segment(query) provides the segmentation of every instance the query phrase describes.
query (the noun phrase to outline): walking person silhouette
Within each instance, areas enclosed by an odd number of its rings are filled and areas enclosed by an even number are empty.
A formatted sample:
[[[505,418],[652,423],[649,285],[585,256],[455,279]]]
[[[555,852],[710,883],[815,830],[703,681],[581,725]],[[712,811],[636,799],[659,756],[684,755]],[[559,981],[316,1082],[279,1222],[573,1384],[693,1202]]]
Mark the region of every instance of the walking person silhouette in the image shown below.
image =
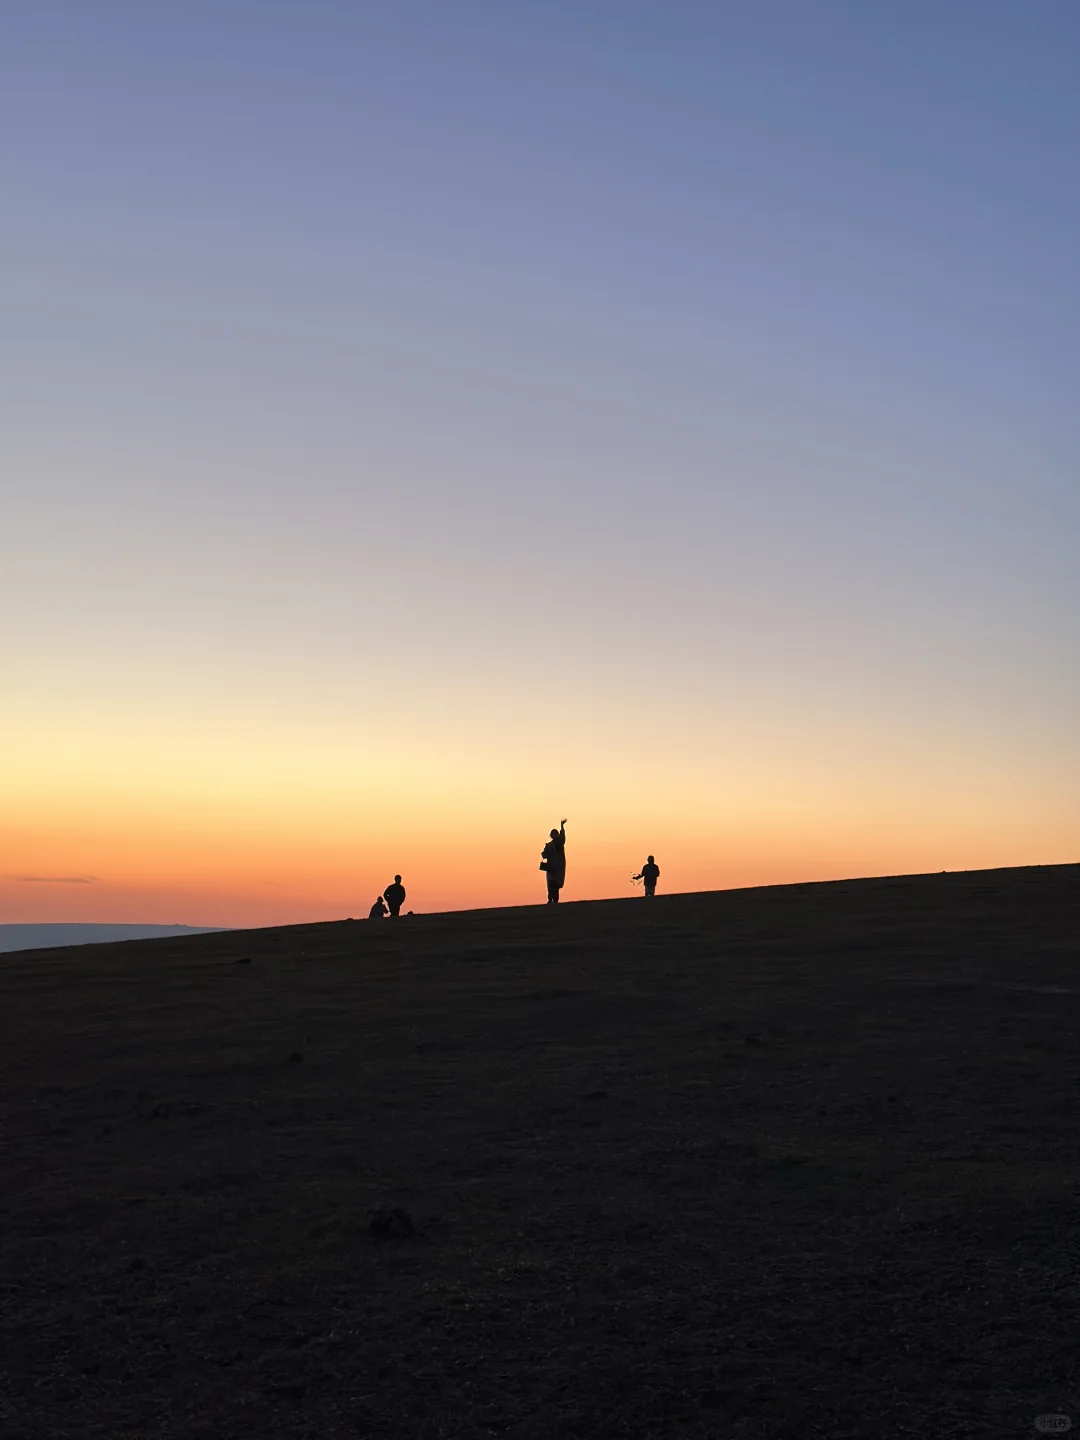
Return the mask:
[[[390,917],[397,917],[406,897],[406,892],[401,882],[401,875],[395,875],[393,883],[387,887],[383,894],[389,908]]]
[[[636,881],[641,879],[644,883],[644,894],[647,898],[655,896],[656,883],[660,874],[659,868],[656,864],[653,855],[648,855],[647,862],[640,872],[631,878]]]
[[[560,897],[559,893],[565,882],[566,865],[565,852],[565,819],[562,819],[559,830],[551,830],[549,840],[543,849],[540,869],[546,872],[548,899],[547,904],[558,904]]]

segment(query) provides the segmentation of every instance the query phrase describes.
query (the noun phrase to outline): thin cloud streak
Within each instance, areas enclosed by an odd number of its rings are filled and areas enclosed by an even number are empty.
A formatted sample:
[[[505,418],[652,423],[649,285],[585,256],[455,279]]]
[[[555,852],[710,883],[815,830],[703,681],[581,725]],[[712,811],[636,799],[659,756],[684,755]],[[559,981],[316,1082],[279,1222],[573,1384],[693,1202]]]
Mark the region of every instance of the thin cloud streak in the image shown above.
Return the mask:
[[[98,883],[98,878],[94,876],[50,876],[28,875],[16,875],[6,877],[19,883],[66,884],[86,885]]]

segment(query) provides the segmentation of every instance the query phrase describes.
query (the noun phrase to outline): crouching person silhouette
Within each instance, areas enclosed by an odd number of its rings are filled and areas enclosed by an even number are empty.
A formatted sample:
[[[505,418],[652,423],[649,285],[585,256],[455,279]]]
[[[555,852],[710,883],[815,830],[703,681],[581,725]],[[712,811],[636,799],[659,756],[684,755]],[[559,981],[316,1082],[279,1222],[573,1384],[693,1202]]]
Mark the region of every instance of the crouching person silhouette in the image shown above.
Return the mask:
[[[380,895],[369,911],[369,919],[377,919],[385,918],[387,914],[386,907],[382,896]]]
[[[660,874],[659,868],[656,864],[653,855],[649,855],[646,863],[638,874],[631,877],[635,880],[642,880],[644,884],[644,893],[646,898],[655,896],[655,887]]]
[[[562,819],[559,831],[553,829],[550,833],[550,838],[543,848],[540,869],[546,872],[547,886],[547,904],[557,904],[560,897],[559,893],[565,882],[566,867],[565,850],[565,819]]]

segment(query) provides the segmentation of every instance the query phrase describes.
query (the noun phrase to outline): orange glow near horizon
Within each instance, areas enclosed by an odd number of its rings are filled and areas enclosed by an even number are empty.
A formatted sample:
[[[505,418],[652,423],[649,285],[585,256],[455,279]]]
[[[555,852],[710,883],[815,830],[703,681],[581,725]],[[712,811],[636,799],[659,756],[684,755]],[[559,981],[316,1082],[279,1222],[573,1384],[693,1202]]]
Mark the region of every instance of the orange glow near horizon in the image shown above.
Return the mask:
[[[581,763],[519,775],[506,761],[465,746],[443,758],[415,746],[406,756],[388,733],[371,738],[364,752],[381,756],[376,767],[348,742],[297,745],[294,735],[245,746],[223,730],[215,746],[192,724],[183,732],[157,724],[152,746],[133,734],[126,745],[91,725],[66,758],[57,734],[23,735],[21,776],[11,790],[0,852],[0,919],[9,923],[51,920],[259,926],[362,916],[395,873],[404,875],[408,908],[420,913],[544,901],[538,856],[549,827],[568,815],[568,877],[564,900],[633,895],[628,876],[653,852],[662,866],[661,893],[835,878],[1069,861],[1073,821],[1063,805],[1030,819],[1030,786],[989,785],[982,767],[932,766],[926,753],[900,773],[848,754],[844,781],[824,750],[820,771],[801,770],[797,753],[782,768],[770,746],[763,754],[744,747],[740,766],[703,766],[677,756],[660,757],[635,774],[632,755],[581,736]]]
[[[98,866],[98,873],[87,876],[55,864],[8,872],[0,882],[0,920],[6,923],[52,921],[215,925],[243,928],[361,917],[396,872],[403,874],[408,894],[406,909],[418,913],[544,903],[543,878],[524,844],[513,854],[498,838],[473,850],[473,866],[450,867],[443,849],[414,846],[379,869],[366,857],[351,866],[336,855],[299,854],[279,857],[278,879],[257,878],[248,865],[222,863],[215,868],[206,857],[181,869],[162,855],[128,868],[118,861]],[[612,842],[575,841],[571,830],[566,900],[632,896],[629,875],[653,852],[663,868],[659,893],[696,891],[927,871],[926,861],[902,848],[861,852],[853,845],[800,853],[793,845],[785,856],[753,846],[718,847],[706,854],[673,844],[649,843],[615,856]],[[1003,852],[989,845],[967,851],[962,862],[953,847],[942,848],[940,869],[982,869],[1002,865],[1065,862],[1067,854]]]

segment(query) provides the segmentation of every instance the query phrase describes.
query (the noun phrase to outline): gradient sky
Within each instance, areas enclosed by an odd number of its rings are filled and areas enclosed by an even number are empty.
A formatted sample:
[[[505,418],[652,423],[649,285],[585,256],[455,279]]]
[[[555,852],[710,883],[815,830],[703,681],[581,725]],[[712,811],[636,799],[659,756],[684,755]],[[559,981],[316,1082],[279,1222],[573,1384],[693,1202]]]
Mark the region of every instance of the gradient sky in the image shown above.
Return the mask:
[[[569,816],[567,899],[632,893],[627,878],[653,850],[667,890],[1080,859],[1080,577],[1080,7],[1075,0],[649,0],[187,0],[177,3],[5,0],[0,23],[0,919],[255,924],[361,915],[397,870],[417,911],[543,899],[538,851],[550,826]]]

